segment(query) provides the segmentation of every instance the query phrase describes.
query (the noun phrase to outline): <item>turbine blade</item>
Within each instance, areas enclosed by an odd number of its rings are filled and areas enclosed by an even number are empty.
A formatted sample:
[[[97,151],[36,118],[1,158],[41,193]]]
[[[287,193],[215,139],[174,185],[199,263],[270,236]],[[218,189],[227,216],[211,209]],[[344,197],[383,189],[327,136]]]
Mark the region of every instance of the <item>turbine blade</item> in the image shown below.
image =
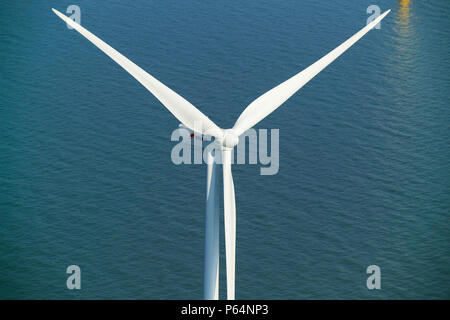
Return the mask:
[[[77,31],[107,55],[129,73],[148,90],[181,122],[192,130],[199,133],[206,134],[217,137],[221,137],[222,131],[219,127],[200,111],[185,99],[156,79],[106,43],[80,25],[58,11],[52,8],[53,12],[60,18]]]
[[[244,110],[234,125],[233,130],[238,136],[255,125],[275,110],[320,72],[360,39],[382,20],[390,11],[390,9],[381,15],[332,51],[310,66],[291,78],[257,98]]]
[[[222,152],[223,168],[224,201],[224,213],[225,235],[226,266],[227,280],[227,300],[235,300],[235,262],[236,240],[236,218],[235,195],[234,187],[231,168],[231,156],[234,149],[224,147]]]
[[[205,246],[204,294],[204,300],[218,300],[219,278],[219,200],[217,180],[218,178],[217,165],[214,151],[208,152],[207,165],[207,187],[206,210]]]

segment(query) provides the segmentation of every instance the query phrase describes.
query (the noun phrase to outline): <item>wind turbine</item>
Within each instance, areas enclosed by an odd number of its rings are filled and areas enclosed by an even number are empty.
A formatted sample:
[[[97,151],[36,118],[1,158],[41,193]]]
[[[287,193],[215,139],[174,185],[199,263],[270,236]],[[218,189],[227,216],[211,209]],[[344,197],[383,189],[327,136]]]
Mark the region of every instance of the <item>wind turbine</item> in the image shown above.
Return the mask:
[[[235,300],[235,259],[236,237],[236,218],[235,193],[231,169],[231,158],[233,149],[238,143],[240,135],[258,123],[275,110],[320,72],[360,39],[384,18],[391,10],[385,12],[329,53],[307,68],[259,97],[250,104],[239,117],[233,127],[225,130],[220,128],[193,105],[90,32],[57,10],[52,9],[55,14],[96,46],[129,73],[148,90],[180,121],[183,126],[199,134],[212,136],[221,147],[223,165],[224,213],[226,262],[227,300]],[[204,299],[218,299],[219,271],[219,217],[216,152],[209,152],[207,162],[207,186],[206,209],[204,294]]]

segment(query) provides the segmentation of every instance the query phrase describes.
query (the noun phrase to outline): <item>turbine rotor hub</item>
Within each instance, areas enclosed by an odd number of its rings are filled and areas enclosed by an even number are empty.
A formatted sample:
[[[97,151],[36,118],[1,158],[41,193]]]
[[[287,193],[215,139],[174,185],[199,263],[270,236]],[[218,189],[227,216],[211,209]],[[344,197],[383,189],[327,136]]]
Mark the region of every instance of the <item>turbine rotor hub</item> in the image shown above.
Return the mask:
[[[239,140],[238,136],[234,133],[232,129],[227,129],[229,130],[225,130],[224,134],[221,141],[223,147],[232,148],[236,146],[238,144]]]

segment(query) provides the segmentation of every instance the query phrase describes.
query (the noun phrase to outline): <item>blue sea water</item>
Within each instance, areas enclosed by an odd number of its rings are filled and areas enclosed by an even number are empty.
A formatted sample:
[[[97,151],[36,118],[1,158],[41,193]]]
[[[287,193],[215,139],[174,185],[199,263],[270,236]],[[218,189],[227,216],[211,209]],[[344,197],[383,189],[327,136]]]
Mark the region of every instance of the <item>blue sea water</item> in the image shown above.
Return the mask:
[[[382,10],[393,9],[379,30],[373,30],[256,128],[280,128],[280,170],[276,176],[260,176],[258,165],[237,165],[233,167],[237,207],[237,241],[236,298],[243,299],[450,299],[450,201],[449,130],[450,52],[448,25],[450,1],[360,1],[265,0],[233,1],[89,1],[79,0],[75,3],[62,1],[1,1],[0,15],[0,299],[202,299],[206,165],[176,165],[172,163],[170,135],[179,122],[137,82],[79,34],[70,30],[49,10],[53,7],[63,12],[73,3],[81,8],[81,24],[187,99],[223,128],[231,127],[245,107],[261,94],[313,63],[365,25],[368,5],[377,4]],[[82,290],[66,289],[66,266],[79,264],[82,274]],[[381,269],[381,290],[366,289],[366,267],[377,264]],[[221,257],[220,296],[225,297],[225,260]]]

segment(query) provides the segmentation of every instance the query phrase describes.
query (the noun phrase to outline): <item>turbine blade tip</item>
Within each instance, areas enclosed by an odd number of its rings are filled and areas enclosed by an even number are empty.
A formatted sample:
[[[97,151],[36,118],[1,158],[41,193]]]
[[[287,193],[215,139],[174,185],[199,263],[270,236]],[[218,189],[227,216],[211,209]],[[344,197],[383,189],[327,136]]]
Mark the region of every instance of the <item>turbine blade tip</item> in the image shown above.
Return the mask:
[[[62,18],[60,17],[64,16],[62,13],[57,10],[53,8],[52,9],[53,13],[59,17]]]

